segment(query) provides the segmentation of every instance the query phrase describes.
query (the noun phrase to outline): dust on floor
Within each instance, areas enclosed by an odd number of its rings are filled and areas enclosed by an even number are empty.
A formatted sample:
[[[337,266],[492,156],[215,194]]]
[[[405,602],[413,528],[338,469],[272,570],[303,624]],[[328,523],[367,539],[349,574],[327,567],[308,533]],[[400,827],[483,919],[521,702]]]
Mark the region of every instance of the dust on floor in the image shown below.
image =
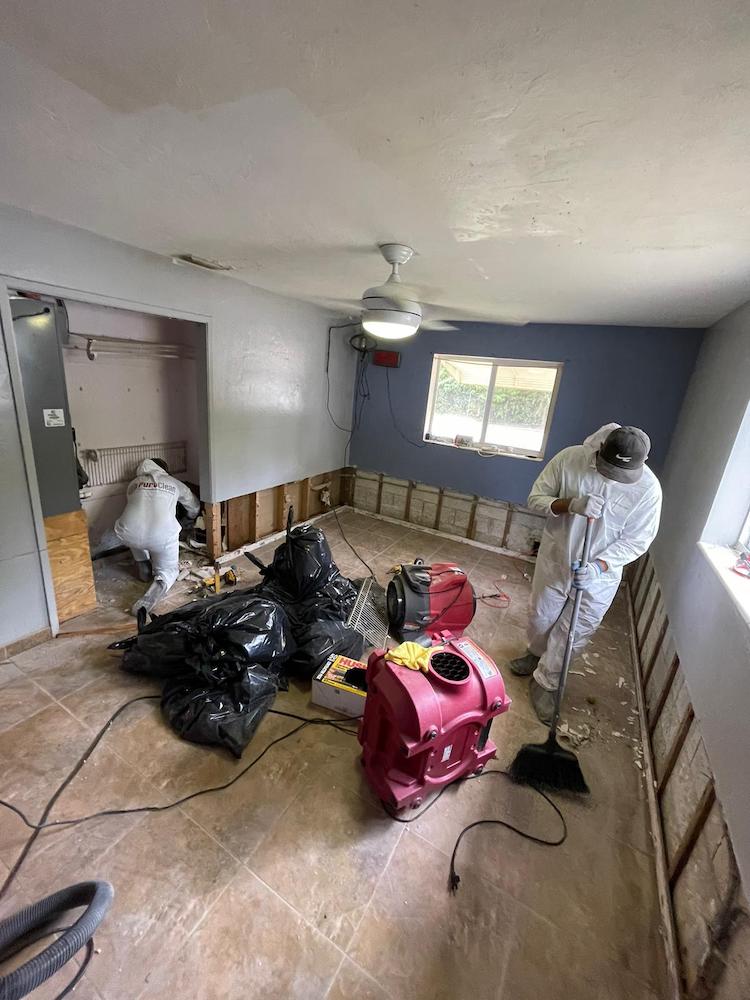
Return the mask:
[[[454,786],[426,813],[407,825],[389,819],[362,780],[355,738],[330,728],[310,727],[275,747],[233,787],[161,813],[106,817],[40,835],[0,914],[78,880],[103,877],[115,884],[116,903],[96,936],[96,953],[75,995],[78,1000],[148,1000],[169,994],[206,1000],[259,998],[285,1000],[528,1000],[651,1000],[664,995],[664,962],[628,640],[626,603],[621,594],[594,640],[573,668],[566,717],[592,792],[588,799],[556,795],[568,826],[568,840],[559,848],[538,846],[498,826],[478,827],[465,837],[457,860],[462,884],[454,897],[447,890],[449,856],[460,829],[477,818],[501,818],[544,838],[557,836],[560,821],[531,789],[512,785],[500,774]],[[117,656],[106,651],[107,636],[91,634],[54,639],[0,665],[0,795],[35,817],[109,715],[130,697],[158,691],[156,684],[121,673]],[[271,741],[294,727],[292,720],[267,715],[242,761],[181,741],[164,725],[157,703],[144,702],[121,716],[56,806],[54,818],[72,818],[108,808],[164,803],[232,777]],[[500,584],[512,601],[503,611],[480,604],[469,634],[500,663],[514,706],[492,724],[499,757],[489,768],[505,768],[522,742],[544,738],[527,701],[527,681],[513,677],[504,665],[523,650],[530,589],[529,563],[349,511],[340,517],[346,536],[384,584],[392,565],[415,558],[457,560],[481,594]],[[125,622],[126,609],[142,589],[123,560],[120,583],[100,610],[65,627],[80,630]],[[29,832],[14,814],[0,808],[0,876],[13,864]],[[322,523],[342,572],[354,578],[366,572],[330,518]],[[296,684],[275,705],[302,714],[323,714],[309,703],[308,685]],[[72,974],[65,969],[33,996],[45,1000],[58,994]],[[195,597],[183,580],[161,610]],[[259,579],[247,560],[239,585]]]

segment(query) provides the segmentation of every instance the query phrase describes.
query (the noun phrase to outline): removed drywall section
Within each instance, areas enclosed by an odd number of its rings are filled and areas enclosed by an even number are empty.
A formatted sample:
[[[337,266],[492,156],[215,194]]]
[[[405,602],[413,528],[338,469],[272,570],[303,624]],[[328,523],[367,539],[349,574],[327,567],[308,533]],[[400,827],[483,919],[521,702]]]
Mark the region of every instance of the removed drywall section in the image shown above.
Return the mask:
[[[750,380],[750,303],[707,332],[675,434],[663,477],[664,503],[661,528],[653,548],[653,557],[692,703],[701,728],[741,870],[746,883],[750,880],[750,792],[746,768],[740,763],[750,759],[750,727],[747,720],[750,701],[750,629],[724,584],[699,547],[746,413]],[[745,511],[750,503],[750,496],[745,496]]]
[[[532,325],[517,327],[462,322],[456,332],[421,331],[414,339],[399,344],[401,367],[393,370],[369,366],[368,373],[370,396],[353,440],[351,461],[362,469],[381,469],[389,476],[476,494],[496,500],[525,504],[531,485],[542,467],[539,462],[505,456],[482,457],[475,451],[422,442],[433,356],[437,353],[565,363],[546,453],[547,459],[563,448],[580,442],[599,426],[612,421],[644,427],[652,438],[652,467],[660,472],[699,347],[703,331],[688,329],[591,326]],[[388,401],[388,381],[395,423]]]
[[[750,916],[729,831],[726,824],[700,722],[693,707],[683,673],[679,640],[672,628],[664,601],[658,573],[649,553],[627,569],[633,606],[634,641],[637,675],[642,687],[658,809],[656,859],[664,893],[667,941],[671,941],[670,926],[674,929],[675,956],[685,1000],[711,1000],[715,997],[746,997],[750,988],[750,967],[736,943],[744,940]],[[745,987],[728,993],[729,985]]]
[[[344,474],[353,478],[352,505],[357,509],[397,519],[423,527],[495,547],[528,557],[536,555],[546,519],[541,515],[512,504],[489,500],[483,497],[467,495],[409,480],[397,480],[380,473],[373,473],[357,469]]]

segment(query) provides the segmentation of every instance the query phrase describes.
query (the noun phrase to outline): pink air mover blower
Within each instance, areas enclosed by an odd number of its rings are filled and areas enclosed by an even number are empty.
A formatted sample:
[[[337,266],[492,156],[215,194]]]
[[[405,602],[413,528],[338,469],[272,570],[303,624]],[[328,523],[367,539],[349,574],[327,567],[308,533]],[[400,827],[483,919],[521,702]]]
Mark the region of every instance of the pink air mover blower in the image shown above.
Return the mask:
[[[396,809],[419,806],[426,795],[457,779],[478,771],[495,755],[496,746],[488,739],[492,718],[508,710],[510,704],[500,672],[494,661],[467,637],[456,638],[444,635],[442,644],[432,650],[427,673],[388,662],[383,649],[374,651],[369,658],[367,670],[367,699],[358,737],[363,749],[362,760],[367,781],[383,802]]]

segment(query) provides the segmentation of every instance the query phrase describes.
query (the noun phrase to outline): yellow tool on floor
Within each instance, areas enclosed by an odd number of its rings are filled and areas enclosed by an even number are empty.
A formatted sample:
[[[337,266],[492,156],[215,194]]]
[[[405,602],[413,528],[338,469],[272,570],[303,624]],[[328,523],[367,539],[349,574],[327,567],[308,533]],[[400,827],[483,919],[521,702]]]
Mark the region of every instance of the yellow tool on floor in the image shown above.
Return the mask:
[[[427,673],[429,668],[430,655],[434,652],[438,651],[443,647],[434,647],[426,648],[418,643],[409,641],[405,641],[385,654],[385,660],[396,664]]]

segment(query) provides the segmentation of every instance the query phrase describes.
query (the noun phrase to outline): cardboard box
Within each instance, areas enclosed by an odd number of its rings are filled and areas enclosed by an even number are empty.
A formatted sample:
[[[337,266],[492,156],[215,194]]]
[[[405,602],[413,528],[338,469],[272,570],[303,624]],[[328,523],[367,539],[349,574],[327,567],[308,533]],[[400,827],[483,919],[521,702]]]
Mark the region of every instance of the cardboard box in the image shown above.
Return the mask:
[[[350,717],[359,717],[363,714],[366,692],[345,682],[344,678],[347,671],[352,668],[366,669],[367,664],[341,655],[331,655],[312,680],[311,699],[313,703]]]

